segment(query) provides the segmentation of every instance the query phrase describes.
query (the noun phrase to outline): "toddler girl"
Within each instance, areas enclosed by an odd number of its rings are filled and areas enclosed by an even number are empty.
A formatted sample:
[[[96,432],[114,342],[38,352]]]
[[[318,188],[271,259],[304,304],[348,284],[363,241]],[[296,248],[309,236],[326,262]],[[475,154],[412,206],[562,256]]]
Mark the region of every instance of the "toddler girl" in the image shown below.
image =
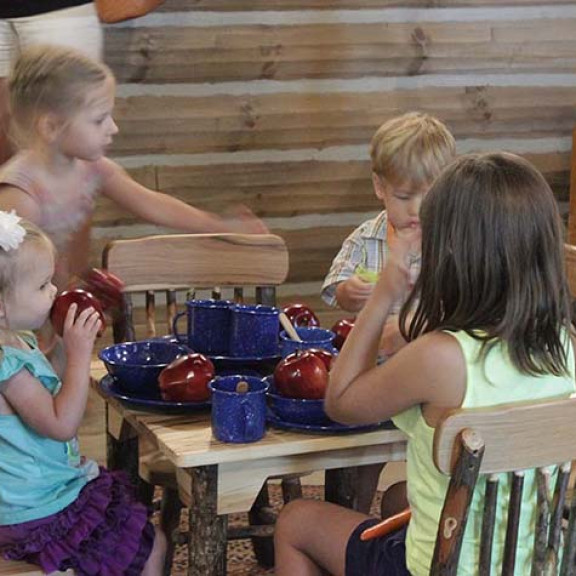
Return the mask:
[[[52,282],[56,253],[50,240],[35,226],[23,221],[13,213],[0,212],[0,455],[0,550],[6,558],[24,560],[37,564],[47,573],[72,568],[77,575],[161,575],[166,539],[149,524],[147,508],[136,500],[125,476],[110,472],[79,456],[76,434],[84,413],[89,389],[89,370],[94,340],[101,326],[98,313],[92,308],[82,311],[75,320],[77,308],[74,303],[68,311],[64,324],[63,343],[68,359],[64,377],[61,382],[40,350],[32,333],[47,321],[57,289]]]
[[[58,251],[56,283],[60,290],[66,286],[70,276],[84,271],[89,253],[89,236],[91,216],[97,196],[101,194],[112,200],[128,211],[148,222],[192,233],[217,232],[235,232],[258,233],[266,232],[266,227],[245,208],[228,220],[188,205],[168,195],[150,190],[134,181],[120,166],[105,157],[105,153],[118,129],[112,117],[115,94],[115,80],[109,68],[71,49],[53,46],[37,46],[23,51],[15,63],[9,79],[9,90],[14,136],[23,149],[0,170],[0,209],[15,209],[19,215],[40,226],[53,241]]]
[[[276,529],[277,576],[319,576],[326,573],[336,576],[428,576],[440,516],[449,481],[433,464],[432,452],[434,428],[446,412],[457,407],[470,408],[571,396],[575,389],[574,337],[571,332],[569,296],[564,269],[562,227],[554,195],[540,173],[525,160],[510,154],[496,153],[461,158],[444,170],[425,197],[420,210],[422,257],[421,273],[400,314],[400,326],[409,343],[383,364],[376,365],[379,339],[394,304],[404,298],[410,282],[408,265],[411,252],[418,252],[419,232],[395,238],[385,269],[357,320],[332,370],[325,405],[328,416],[342,423],[365,424],[394,418],[395,424],[406,433],[408,497],[413,516],[408,528],[376,540],[361,541],[360,534],[379,520],[328,503],[295,501],[282,510]],[[536,510],[534,473],[526,472],[515,574],[530,574]],[[484,488],[481,480],[472,501],[458,567],[458,576],[476,576]],[[502,543],[506,520],[497,516],[495,539]],[[500,563],[503,546],[494,547],[492,573]],[[409,311],[419,297],[409,329],[404,329]],[[509,478],[501,478],[503,494],[509,490]]]

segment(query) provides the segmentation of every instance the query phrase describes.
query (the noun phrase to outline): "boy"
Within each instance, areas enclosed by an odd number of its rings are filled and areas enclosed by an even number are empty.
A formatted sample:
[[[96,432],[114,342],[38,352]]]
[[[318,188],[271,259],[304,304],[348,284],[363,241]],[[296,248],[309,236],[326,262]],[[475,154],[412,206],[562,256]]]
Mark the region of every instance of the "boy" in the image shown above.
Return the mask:
[[[390,242],[407,231],[419,226],[419,212],[421,201],[438,175],[455,157],[455,140],[444,124],[432,116],[415,111],[388,120],[374,134],[371,144],[372,181],[375,194],[384,206],[384,210],[374,218],[362,224],[347,237],[332,264],[322,288],[322,299],[332,306],[336,305],[348,312],[358,312],[363,308],[388,257]],[[368,514],[382,465],[361,467],[359,477],[359,510]],[[382,335],[380,350],[383,358],[391,355],[405,344],[399,331],[397,317],[388,323]],[[418,276],[421,256],[416,254],[409,266],[413,280]],[[383,502],[383,517],[396,510],[384,510],[388,503]],[[402,303],[398,303],[397,313]]]

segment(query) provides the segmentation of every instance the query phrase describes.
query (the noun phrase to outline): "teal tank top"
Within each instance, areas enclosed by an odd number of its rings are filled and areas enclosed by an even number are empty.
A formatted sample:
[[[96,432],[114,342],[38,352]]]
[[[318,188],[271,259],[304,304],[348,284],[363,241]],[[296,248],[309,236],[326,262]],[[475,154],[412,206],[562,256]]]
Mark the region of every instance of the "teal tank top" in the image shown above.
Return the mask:
[[[408,496],[412,513],[406,540],[407,567],[412,576],[428,576],[434,549],[437,530],[449,479],[437,470],[432,459],[434,428],[429,427],[423,417],[420,406],[415,406],[394,417],[393,422],[408,436],[407,461]],[[465,359],[467,371],[467,386],[462,408],[471,408],[516,402],[567,397],[575,391],[574,372],[574,354],[569,335],[566,335],[569,376],[558,377],[550,375],[537,377],[519,373],[511,362],[505,345],[496,345],[482,361],[479,356],[481,343],[464,332],[448,333],[459,342]],[[534,475],[531,470],[525,478],[522,513],[520,521],[516,567],[513,576],[524,576],[530,573],[532,554],[534,521],[536,510],[534,506],[536,490]],[[477,576],[482,509],[485,481],[481,478],[475,490],[463,542],[458,571],[458,576]],[[498,574],[496,567],[500,565],[503,551],[503,537],[506,527],[503,515],[506,509],[499,505],[497,512],[492,573]],[[501,475],[498,498],[504,498],[509,492],[510,486],[507,475]]]
[[[82,461],[78,452],[78,441],[62,442],[41,436],[28,426],[16,415],[0,415],[0,525],[16,524],[47,517],[60,511],[73,502],[86,483],[98,475],[98,467],[94,461]],[[41,382],[52,395],[56,395],[62,385],[49,362],[37,347],[35,339],[29,335],[23,335],[24,340],[33,347],[30,351],[6,346],[2,347],[0,365],[0,393],[4,382],[22,369],[26,369]]]

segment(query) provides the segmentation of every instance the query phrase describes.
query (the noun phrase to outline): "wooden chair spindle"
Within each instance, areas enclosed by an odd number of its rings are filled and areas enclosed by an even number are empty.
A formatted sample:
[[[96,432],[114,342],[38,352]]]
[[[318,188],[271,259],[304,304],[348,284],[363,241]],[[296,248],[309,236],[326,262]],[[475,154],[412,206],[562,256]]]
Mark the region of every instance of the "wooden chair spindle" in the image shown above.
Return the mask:
[[[486,477],[485,497],[481,535],[479,561],[479,576],[490,576],[491,570],[491,563],[496,513],[498,491],[499,485],[499,477],[496,473]]]
[[[534,551],[532,561],[531,576],[542,576],[547,554],[547,548],[550,520],[550,511],[551,507],[550,496],[550,478],[551,470],[548,468],[538,468],[536,472],[537,498],[537,512],[534,535]]]

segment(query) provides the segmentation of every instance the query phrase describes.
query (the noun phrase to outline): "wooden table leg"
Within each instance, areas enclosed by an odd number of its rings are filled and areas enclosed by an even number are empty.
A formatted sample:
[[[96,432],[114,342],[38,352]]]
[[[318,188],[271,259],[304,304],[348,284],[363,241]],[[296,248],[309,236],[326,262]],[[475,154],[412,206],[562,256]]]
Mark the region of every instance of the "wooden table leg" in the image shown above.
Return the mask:
[[[110,432],[109,419],[110,413],[107,405],[106,409],[107,431],[106,435],[107,441],[107,468],[111,470],[124,470],[128,475],[132,483],[137,489],[139,499],[148,506],[152,503],[154,487],[143,481],[139,475],[139,464],[138,460],[139,450],[138,436],[134,429],[123,419],[119,432],[115,436]]]
[[[226,576],[227,526],[227,516],[217,514],[217,465],[203,467],[195,468],[189,470],[191,478],[191,501],[189,509],[188,552],[188,575],[193,576]]]
[[[331,469],[325,471],[325,500],[337,504],[353,509],[357,509],[357,487],[358,467],[348,467],[346,468]]]

